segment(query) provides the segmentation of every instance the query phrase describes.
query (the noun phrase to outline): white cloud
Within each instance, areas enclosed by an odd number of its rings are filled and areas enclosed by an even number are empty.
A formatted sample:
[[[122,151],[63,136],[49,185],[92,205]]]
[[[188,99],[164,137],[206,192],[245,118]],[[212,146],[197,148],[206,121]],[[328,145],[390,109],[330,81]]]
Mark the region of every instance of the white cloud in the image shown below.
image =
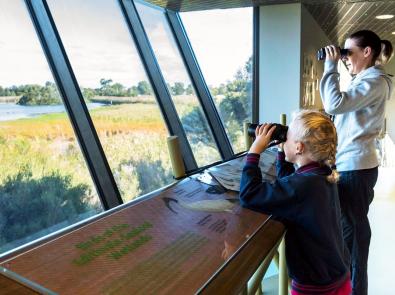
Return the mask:
[[[129,87],[142,80],[147,80],[140,58],[116,1],[92,0],[48,0],[49,6],[77,79],[82,87],[98,87],[100,78],[112,79]],[[221,11],[211,11],[183,13],[182,18],[204,75],[208,83],[216,85],[232,79],[238,68],[242,67],[252,52],[252,8]],[[6,86],[35,83],[42,84],[49,80],[53,80],[52,75],[23,0],[0,0],[0,57],[0,86]],[[145,7],[141,12],[150,39],[166,81],[172,84],[177,81],[191,83],[180,55],[164,19],[161,11]]]
[[[206,80],[207,84],[218,85],[232,79],[237,70],[243,67],[245,63],[252,54],[252,8],[236,9],[216,10],[181,13],[181,17],[198,61]]]

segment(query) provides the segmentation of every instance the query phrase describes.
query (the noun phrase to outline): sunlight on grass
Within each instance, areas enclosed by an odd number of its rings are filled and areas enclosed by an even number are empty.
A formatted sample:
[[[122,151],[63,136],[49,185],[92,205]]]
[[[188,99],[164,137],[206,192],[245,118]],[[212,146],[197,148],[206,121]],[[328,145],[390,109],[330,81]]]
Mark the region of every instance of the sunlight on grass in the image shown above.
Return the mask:
[[[124,201],[128,201],[148,192],[172,182],[171,166],[167,149],[166,139],[168,132],[164,123],[157,105],[150,103],[134,103],[128,104],[109,105],[89,111],[115,179]],[[0,183],[2,183],[9,177],[28,167],[34,178],[39,179],[56,171],[62,174],[71,176],[72,185],[87,184],[91,187],[90,191],[94,194],[95,190],[69,120],[66,113],[57,113],[55,114],[48,114],[37,117],[4,122],[0,123],[0,159],[2,166],[0,173]],[[204,159],[204,162],[213,157],[213,149],[199,142],[196,146],[197,154],[195,154],[197,160]],[[188,113],[192,108],[185,99],[184,104],[180,104],[180,111],[184,114]],[[151,181],[146,181],[144,177],[151,178]]]

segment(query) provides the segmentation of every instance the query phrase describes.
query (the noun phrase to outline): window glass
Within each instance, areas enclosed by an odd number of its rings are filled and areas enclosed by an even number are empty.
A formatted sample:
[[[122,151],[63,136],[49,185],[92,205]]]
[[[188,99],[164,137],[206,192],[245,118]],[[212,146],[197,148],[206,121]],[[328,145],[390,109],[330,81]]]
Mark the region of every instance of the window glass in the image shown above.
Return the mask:
[[[136,1],[136,6],[154,52],[172,98],[182,123],[196,160],[199,166],[203,166],[221,160],[217,147],[207,121],[197,97],[179,51],[175,40],[173,36],[165,15],[163,11],[150,5],[146,5]]]
[[[236,9],[212,10],[180,13],[185,29],[195,54],[220,116],[222,120],[234,150],[238,152],[245,150],[245,146],[243,134],[243,121],[252,121],[252,63],[253,41],[253,8],[238,8]]]
[[[50,0],[48,3],[74,72],[84,97],[86,103],[99,106],[89,111],[122,198],[127,201],[168,184],[173,181],[166,140],[168,133],[153,92],[130,33],[127,27],[118,2],[114,0],[71,0],[67,1],[59,0]]]
[[[0,254],[58,230],[102,211],[101,205],[68,117],[47,63],[29,15],[23,0],[0,0],[0,128]],[[88,107],[93,109],[98,106],[91,103]]]

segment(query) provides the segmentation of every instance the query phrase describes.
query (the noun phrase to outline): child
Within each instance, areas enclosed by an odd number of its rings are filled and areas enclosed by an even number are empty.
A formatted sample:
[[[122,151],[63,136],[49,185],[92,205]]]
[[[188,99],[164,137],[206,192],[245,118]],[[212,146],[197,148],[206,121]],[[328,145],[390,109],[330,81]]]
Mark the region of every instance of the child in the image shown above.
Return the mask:
[[[287,139],[283,146],[284,152],[279,151],[276,166],[278,179],[273,183],[262,182],[261,173],[258,163],[260,155],[267,147],[275,127],[268,124],[264,124],[256,129],[256,138],[247,155],[247,161],[242,174],[240,193],[240,199],[243,206],[272,215],[284,222],[287,228],[285,239],[288,272],[292,282],[291,294],[316,294],[347,295],[351,294],[348,254],[343,241],[340,218],[341,214],[336,182],[338,177],[335,169],[331,169],[335,163],[337,136],[335,128],[329,118],[319,112],[306,110],[298,112],[288,128]],[[296,172],[293,163],[297,166]]]

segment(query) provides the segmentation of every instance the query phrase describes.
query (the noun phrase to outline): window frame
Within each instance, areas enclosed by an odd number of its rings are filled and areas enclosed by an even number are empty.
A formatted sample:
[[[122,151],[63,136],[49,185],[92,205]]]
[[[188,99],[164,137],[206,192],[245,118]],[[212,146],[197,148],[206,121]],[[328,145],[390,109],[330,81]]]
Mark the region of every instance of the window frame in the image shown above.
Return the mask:
[[[79,144],[97,191],[100,200],[105,211],[123,203],[121,196],[116,184],[99,139],[81,92],[70,63],[51,14],[46,0],[25,0],[26,5],[39,39],[60,94],[62,98]]]
[[[226,133],[224,126],[216,108],[212,97],[199,66],[191,45],[178,12],[167,10],[166,9],[165,14],[176,41],[179,50],[190,79],[192,83],[201,106],[206,117],[221,156],[224,161],[230,159],[235,155],[229,139]]]

